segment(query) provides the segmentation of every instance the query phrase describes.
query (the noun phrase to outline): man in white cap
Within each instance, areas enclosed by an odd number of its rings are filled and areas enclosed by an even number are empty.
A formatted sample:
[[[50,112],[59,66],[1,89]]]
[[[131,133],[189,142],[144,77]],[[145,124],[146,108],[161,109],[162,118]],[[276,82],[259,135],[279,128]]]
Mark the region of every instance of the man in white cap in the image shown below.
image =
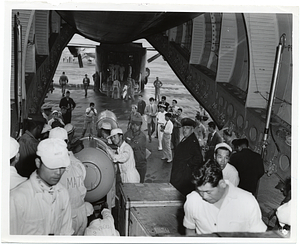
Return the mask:
[[[69,166],[70,162],[66,143],[60,139],[46,139],[40,142],[37,148],[35,163],[36,161],[37,170],[32,173],[29,179],[14,189],[10,191],[10,235],[73,235],[71,212],[71,207],[69,201],[69,195],[66,189],[59,182],[59,181],[65,170]]]
[[[167,113],[165,110],[166,106],[163,104],[159,104],[158,107],[159,112],[157,114],[157,126],[158,144],[158,150],[161,151],[162,151],[162,145],[163,129],[160,128],[163,126],[165,126],[166,122],[165,118],[165,114]]]
[[[15,165],[18,162],[19,158],[19,144],[14,138],[10,137],[10,188],[11,190],[28,179],[19,175],[16,170]]]
[[[228,163],[230,159],[230,154],[232,153],[232,149],[228,144],[223,142],[216,145],[214,152],[214,159],[220,166],[222,170],[223,175],[223,179],[226,180],[230,181],[234,186],[238,186],[239,182],[239,177],[238,172],[235,167]]]
[[[70,201],[72,213],[72,226],[74,230],[74,235],[83,235],[85,229],[87,225],[87,216],[85,203],[84,199],[87,191],[84,182],[86,175],[86,170],[84,166],[81,161],[77,159],[71,151],[69,150],[70,164],[66,169],[59,182],[67,189],[70,197]],[[57,138],[69,143],[67,131],[63,128],[57,127],[52,129],[49,134],[49,138]]]
[[[55,109],[52,113],[52,117],[53,115],[52,119],[49,120],[48,123],[52,128],[59,127],[64,127],[65,125],[62,119],[60,118],[59,117],[58,111],[56,110]]]
[[[110,133],[112,129],[111,123],[107,122],[104,121],[101,125],[100,128],[98,126],[97,131],[97,135],[101,140],[107,144],[111,144],[111,140],[106,137],[109,137],[110,135]]]
[[[112,130],[110,136],[107,138],[111,138],[112,142],[117,146],[118,146],[117,150],[115,153],[111,148],[110,150],[108,146],[108,152],[112,158],[114,163],[117,163],[119,167],[120,171],[120,175],[122,183],[140,183],[140,176],[136,168],[133,150],[132,149],[130,145],[124,141],[123,136],[123,131],[119,128],[117,128]]]

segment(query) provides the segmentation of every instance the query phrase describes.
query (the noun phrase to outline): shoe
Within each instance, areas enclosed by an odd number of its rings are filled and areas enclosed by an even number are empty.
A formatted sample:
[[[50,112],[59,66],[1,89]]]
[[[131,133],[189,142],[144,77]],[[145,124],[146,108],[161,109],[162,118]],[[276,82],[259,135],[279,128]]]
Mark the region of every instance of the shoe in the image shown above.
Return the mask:
[[[167,160],[167,158],[160,158],[163,160]]]
[[[162,148],[158,148],[158,151],[162,151]]]
[[[171,161],[167,161],[167,163],[172,163],[172,159]]]

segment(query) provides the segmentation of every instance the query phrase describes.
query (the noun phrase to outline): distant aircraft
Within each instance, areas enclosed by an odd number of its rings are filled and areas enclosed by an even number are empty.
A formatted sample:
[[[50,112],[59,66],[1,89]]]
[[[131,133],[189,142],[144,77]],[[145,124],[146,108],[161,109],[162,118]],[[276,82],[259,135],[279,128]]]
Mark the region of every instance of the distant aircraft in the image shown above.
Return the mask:
[[[91,62],[96,59],[95,58],[95,47],[100,45],[100,43],[90,40],[80,35],[77,34],[76,33],[67,46],[70,52],[73,56],[78,58],[79,67],[82,68],[83,64],[82,60],[85,58],[90,62]],[[161,55],[158,53],[152,57],[147,60],[148,62],[149,63],[153,61]],[[152,47],[147,45],[147,43],[142,43],[146,45],[145,48],[147,48],[147,51],[155,51],[157,50]],[[144,40],[139,40],[135,42],[144,42]]]

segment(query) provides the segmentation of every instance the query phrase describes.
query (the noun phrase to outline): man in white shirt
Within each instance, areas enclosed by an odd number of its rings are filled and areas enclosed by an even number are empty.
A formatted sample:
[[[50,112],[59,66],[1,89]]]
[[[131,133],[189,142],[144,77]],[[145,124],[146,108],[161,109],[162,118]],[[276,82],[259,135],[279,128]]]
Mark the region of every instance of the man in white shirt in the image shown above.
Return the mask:
[[[10,235],[72,235],[74,231],[72,227],[71,207],[69,201],[69,195],[65,187],[60,184],[59,181],[67,166],[69,166],[70,162],[66,143],[62,140],[53,138],[43,140],[38,144],[35,162],[38,169],[31,174],[29,179],[10,191]]]
[[[162,160],[167,160],[167,163],[171,163],[172,162],[172,158],[171,141],[171,137],[173,128],[173,124],[171,120],[172,114],[170,113],[166,113],[165,116],[166,123],[165,124],[161,129],[163,130],[162,145],[163,155]]]
[[[186,228],[186,235],[190,236],[194,236],[198,234],[207,234],[217,232],[265,232],[267,227],[262,220],[262,215],[258,203],[252,194],[234,186],[228,181],[223,179],[222,170],[220,166],[217,162],[210,160],[201,167],[194,171],[193,175],[195,187],[196,190],[187,195],[187,199],[184,205],[184,210],[185,214],[183,224]]]
[[[93,102],[91,102],[89,107],[86,110],[85,115],[84,126],[83,131],[81,137],[84,137],[85,134],[88,127],[89,127],[90,130],[89,137],[93,137],[94,133],[93,133],[95,125],[95,119],[94,119],[97,115],[97,111]]]
[[[232,149],[228,144],[223,142],[216,145],[214,153],[214,159],[220,166],[222,170],[224,180],[229,180],[234,186],[238,186],[239,182],[239,177],[238,172],[235,167],[228,163],[230,158],[230,155],[232,151]]]
[[[161,151],[162,151],[162,141],[163,131],[161,130],[161,126],[164,126],[166,122],[165,117],[166,112],[165,110],[166,106],[163,104],[159,104],[158,106],[159,112],[157,114],[157,124],[158,140],[158,150]]]

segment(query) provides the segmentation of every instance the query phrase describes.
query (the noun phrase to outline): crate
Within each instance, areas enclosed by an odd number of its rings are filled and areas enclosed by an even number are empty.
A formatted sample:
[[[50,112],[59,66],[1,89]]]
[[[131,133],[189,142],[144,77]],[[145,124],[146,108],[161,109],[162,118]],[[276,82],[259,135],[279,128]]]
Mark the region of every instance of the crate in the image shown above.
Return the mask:
[[[178,206],[160,206],[156,207],[139,207],[137,208],[133,207],[130,211],[130,215],[128,231],[129,231],[128,236],[147,236],[156,237],[154,236],[163,237],[170,237],[183,236],[184,234],[183,220],[184,212],[182,207]]]
[[[121,236],[129,236],[128,228],[130,217],[130,211],[133,207],[138,208],[144,207],[148,208],[157,207],[170,206],[174,206],[181,207],[183,204],[185,199],[183,195],[169,183],[124,183],[120,184],[118,196],[118,229]]]

